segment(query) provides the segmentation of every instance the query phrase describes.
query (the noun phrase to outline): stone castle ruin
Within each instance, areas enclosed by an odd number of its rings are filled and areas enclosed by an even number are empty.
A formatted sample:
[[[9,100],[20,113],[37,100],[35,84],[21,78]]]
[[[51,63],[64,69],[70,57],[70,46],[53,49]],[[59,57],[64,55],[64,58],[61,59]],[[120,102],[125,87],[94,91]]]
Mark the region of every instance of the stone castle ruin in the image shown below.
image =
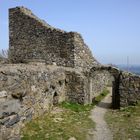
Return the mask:
[[[87,45],[84,42],[80,34],[73,32],[68,32],[57,29],[51,26],[38,18],[29,10],[23,7],[17,7],[9,10],[9,38],[10,42],[8,63],[1,63],[0,66],[0,132],[0,138],[6,139],[10,139],[19,137],[20,129],[23,123],[41,115],[50,110],[55,105],[64,101],[73,102],[81,104],[90,104],[95,97],[100,94],[111,81],[113,90],[112,95],[112,102],[113,108],[119,108],[134,104],[140,99],[140,77],[131,73],[125,72],[113,67],[101,65],[93,56]]]
[[[99,64],[98,63],[92,56],[91,52],[84,42],[80,34],[79,34],[75,32],[68,32],[57,29],[53,27],[52,27],[43,21],[37,18],[30,10],[20,7],[16,8],[15,8],[8,10],[10,11],[9,15],[10,33],[10,53],[9,57],[13,63],[23,63],[29,60],[29,61],[34,59],[36,61],[41,60],[45,61],[46,64],[51,65],[55,62],[58,66],[70,67],[75,68],[81,67],[86,69],[89,68],[89,69],[95,65]]]

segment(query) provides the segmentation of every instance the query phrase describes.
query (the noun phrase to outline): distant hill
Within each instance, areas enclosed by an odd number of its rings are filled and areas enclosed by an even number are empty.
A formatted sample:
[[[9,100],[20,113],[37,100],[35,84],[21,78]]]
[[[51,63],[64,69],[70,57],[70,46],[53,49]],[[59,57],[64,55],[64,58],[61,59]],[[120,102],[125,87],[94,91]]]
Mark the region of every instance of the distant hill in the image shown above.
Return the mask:
[[[118,65],[116,66],[123,70],[129,71],[136,74],[140,75],[140,64],[139,66],[137,65],[133,65],[129,66],[129,68],[125,65]]]

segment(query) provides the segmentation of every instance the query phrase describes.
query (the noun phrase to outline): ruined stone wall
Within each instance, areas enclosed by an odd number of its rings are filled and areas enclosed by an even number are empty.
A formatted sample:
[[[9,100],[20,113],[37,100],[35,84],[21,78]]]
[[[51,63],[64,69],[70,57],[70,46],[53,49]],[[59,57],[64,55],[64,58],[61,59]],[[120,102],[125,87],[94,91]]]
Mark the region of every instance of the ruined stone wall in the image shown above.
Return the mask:
[[[19,64],[0,65],[0,127],[1,131],[0,136],[9,137],[11,136],[11,128],[13,132],[18,134],[19,122],[24,122],[40,115],[49,110],[52,106],[64,101],[79,103],[84,104],[92,103],[93,98],[101,93],[106,86],[113,81],[113,93],[112,97],[114,104],[117,104],[121,106],[125,106],[133,104],[140,100],[140,77],[135,75],[118,70],[117,68],[101,66],[92,56],[91,52],[84,42],[80,34],[73,32],[66,32],[52,27],[32,14],[31,10],[21,7],[10,9],[9,15],[10,39],[9,58],[12,63],[21,63]],[[34,64],[20,64],[26,62],[31,62]],[[53,64],[58,65],[59,67],[52,65]],[[17,125],[18,126],[13,128],[11,127]],[[46,63],[39,63],[44,62]]]
[[[41,20],[39,20],[36,16],[32,14],[30,10],[20,7],[16,7],[18,8],[10,9],[9,12],[9,17],[10,37],[10,47],[9,58],[10,58],[12,62],[17,63],[25,62],[29,60],[35,59],[36,61],[41,59],[42,60],[46,60],[44,61],[48,64],[53,64],[54,61],[57,65],[69,66],[70,67],[74,67],[74,53],[72,53],[74,50],[74,46],[73,48],[72,41],[73,33],[68,33],[64,31],[56,29],[52,27],[46,23]]]
[[[81,73],[78,73],[66,71],[66,101],[72,102],[74,103],[85,104],[90,103],[89,84],[88,78]]]
[[[90,94],[92,99],[93,99],[97,96],[108,86],[112,86],[112,82],[114,81],[114,78],[109,71],[105,70],[99,71],[101,70],[97,71],[99,70],[95,71],[91,70],[90,73],[90,78],[89,76],[90,82],[90,92],[91,92]]]
[[[45,64],[50,64],[50,65],[54,63],[59,66],[76,67],[91,68],[94,64],[98,64],[94,58],[93,58],[91,53],[88,47],[85,45],[83,40],[80,35],[74,32],[66,32],[52,27],[43,21],[38,18],[29,10],[25,8],[21,7],[17,7],[9,10],[9,24],[10,32],[9,30],[10,38],[10,45],[9,56],[10,60],[14,63],[18,63],[25,62],[32,60],[38,61],[43,60],[47,63]]]
[[[0,138],[10,139],[14,137],[18,137],[20,128],[25,121],[28,121],[34,118],[44,114],[44,113],[49,111],[55,105],[63,101],[73,102],[78,103],[84,104],[89,103],[89,96],[87,80],[85,76],[80,72],[75,69],[71,68],[60,67],[54,66],[47,66],[43,63],[31,63],[27,64],[0,64],[0,131]]]
[[[95,59],[94,57],[93,59],[92,53],[86,44],[85,44],[83,39],[81,35],[77,33],[75,33],[74,36],[74,44],[73,44],[75,49],[74,53],[75,51],[74,57],[75,55],[75,67],[79,68],[80,67],[84,68],[85,72],[86,70],[89,71],[94,65],[94,67],[96,66],[100,66],[100,65]]]
[[[130,73],[126,72],[122,72],[121,76],[120,77],[119,86],[120,102],[120,106],[123,107],[130,105],[135,105],[133,104],[137,103],[138,100],[140,100],[140,76]]]
[[[48,111],[52,108],[52,106],[57,104],[63,101],[73,102],[82,104],[86,104],[91,103],[95,96],[99,95],[108,84],[113,81],[115,94],[111,96],[113,96],[117,102],[122,107],[135,104],[140,98],[140,77],[130,73],[119,71],[118,69],[110,68],[104,69],[100,68],[100,70],[96,69],[91,69],[90,73],[85,73],[76,69],[63,67],[51,66],[47,66],[43,63],[32,63],[28,64],[4,64],[0,65],[0,127],[1,131],[0,136],[8,139],[8,137],[16,137],[18,135],[23,122],[30,120],[35,117],[39,116]]]
[[[93,98],[94,96],[99,94],[107,84],[109,80],[109,83],[113,82],[112,83],[112,89],[113,87],[112,94],[112,107],[114,108],[118,108],[136,104],[140,99],[140,76],[124,71],[117,69],[119,68],[104,66],[100,66],[102,67],[93,67],[90,72],[90,92],[91,97]]]
[[[31,119],[41,115],[48,111],[52,108],[53,104],[58,104],[58,102],[61,102],[65,100],[65,72],[63,69],[59,68],[54,69],[52,68],[46,67],[46,66],[42,64],[36,65],[27,65],[21,64],[17,65],[0,65],[0,130],[4,130],[0,132],[0,136],[5,138],[16,135],[12,133],[18,133],[20,127],[19,126],[22,122],[26,121],[31,120]]]

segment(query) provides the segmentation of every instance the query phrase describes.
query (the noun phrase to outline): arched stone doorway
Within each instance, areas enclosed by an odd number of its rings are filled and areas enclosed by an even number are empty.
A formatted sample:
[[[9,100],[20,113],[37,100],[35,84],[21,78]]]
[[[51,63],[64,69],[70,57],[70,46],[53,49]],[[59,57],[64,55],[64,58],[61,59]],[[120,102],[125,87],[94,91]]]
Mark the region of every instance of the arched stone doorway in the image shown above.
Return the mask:
[[[102,66],[100,67],[93,67],[90,71],[90,78],[92,82],[92,84],[90,81],[90,94],[91,98],[97,96],[97,94],[98,94],[107,86],[111,86],[112,88],[112,107],[113,109],[117,109],[120,108],[120,95],[119,90],[120,74],[120,70],[114,67],[110,67]],[[95,89],[97,88],[98,90]]]

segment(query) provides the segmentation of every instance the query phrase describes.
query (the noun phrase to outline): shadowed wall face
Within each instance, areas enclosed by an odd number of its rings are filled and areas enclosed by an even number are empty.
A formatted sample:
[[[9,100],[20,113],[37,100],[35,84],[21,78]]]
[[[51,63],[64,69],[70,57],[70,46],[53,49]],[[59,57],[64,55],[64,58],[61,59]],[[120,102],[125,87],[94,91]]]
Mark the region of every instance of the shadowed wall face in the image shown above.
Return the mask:
[[[123,72],[122,71],[122,75],[120,77],[119,91],[120,95],[120,106],[124,107],[130,105],[135,105],[138,101],[139,103],[140,97],[140,77],[131,73]]]
[[[72,44],[72,39],[73,33],[69,33],[59,30],[55,29],[49,25],[45,23],[34,15],[32,14],[30,10],[21,7],[17,8],[9,9],[9,17],[10,37],[10,52],[9,56],[12,62],[16,63],[25,62],[29,60],[35,59],[36,61],[42,59],[40,60],[45,60],[46,64],[51,64],[56,61],[57,65],[69,66],[73,67],[74,65],[74,54],[72,53],[74,48]]]
[[[104,67],[93,67],[90,72],[91,77],[92,83],[94,82],[92,90],[92,92],[95,91],[98,93],[97,91],[99,91],[101,92],[103,88],[104,87],[105,87],[108,80],[112,77],[115,77],[110,81],[113,81],[113,85],[112,86],[113,90],[112,91],[112,106],[114,109],[122,107],[125,107],[131,105],[135,105],[138,101],[139,103],[140,97],[140,76],[125,71],[121,71],[117,68],[113,67],[106,67],[102,66]],[[110,73],[111,77],[110,77],[107,75],[105,74]],[[93,96],[97,95],[94,92]],[[103,80],[104,79],[106,80]],[[96,89],[97,87],[97,90]]]

